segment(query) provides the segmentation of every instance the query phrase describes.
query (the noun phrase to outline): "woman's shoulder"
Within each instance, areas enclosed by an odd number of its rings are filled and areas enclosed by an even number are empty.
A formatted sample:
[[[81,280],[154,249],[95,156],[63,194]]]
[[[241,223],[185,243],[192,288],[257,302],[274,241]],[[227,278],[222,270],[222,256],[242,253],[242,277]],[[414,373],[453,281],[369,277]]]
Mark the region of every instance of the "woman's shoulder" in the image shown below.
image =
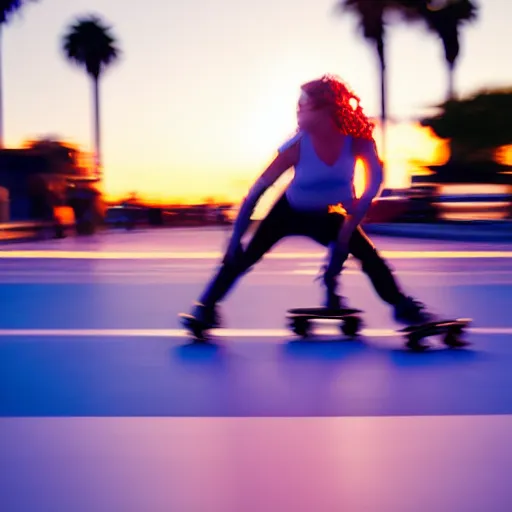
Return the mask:
[[[293,147],[298,147],[300,142],[303,138],[304,137],[304,133],[302,131],[298,131],[292,136],[286,139],[286,141],[278,147],[278,152],[281,153]]]
[[[375,139],[371,138],[372,139],[361,137],[351,137],[353,150],[355,154],[360,155],[365,154],[369,152],[373,152],[377,150]]]

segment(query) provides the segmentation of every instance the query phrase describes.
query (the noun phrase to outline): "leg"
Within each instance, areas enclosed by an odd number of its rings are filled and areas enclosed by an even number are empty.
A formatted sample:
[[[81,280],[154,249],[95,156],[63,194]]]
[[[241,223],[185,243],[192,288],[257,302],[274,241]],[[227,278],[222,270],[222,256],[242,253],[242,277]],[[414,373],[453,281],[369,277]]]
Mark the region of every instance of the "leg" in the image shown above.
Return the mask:
[[[317,213],[308,215],[300,224],[300,234],[309,238],[327,248],[331,242],[335,241],[343,220],[343,216],[336,214]],[[325,287],[326,295],[324,306],[329,309],[346,309],[348,306],[346,299],[337,293],[338,285],[338,278],[325,279],[324,276],[323,281]]]
[[[370,278],[377,293],[384,301],[394,305],[399,301],[402,296],[391,271],[360,226],[352,235],[349,246],[349,252],[355,257],[361,261],[363,270]],[[336,214],[321,214],[316,219],[312,217],[308,222],[304,222],[304,234],[326,247],[331,243],[335,241],[344,220],[343,216]],[[326,288],[326,307],[334,308],[338,305],[345,308],[342,298],[337,295],[338,278],[330,278],[327,282],[324,278],[324,284]]]
[[[407,324],[425,322],[431,319],[429,315],[422,311],[424,307],[422,304],[407,296],[401,291],[391,270],[362,229],[359,226],[350,239],[349,252],[361,262],[363,270],[371,280],[375,290],[381,299],[394,307],[396,319]],[[343,221],[343,217],[336,214],[330,214],[304,223],[303,233],[322,245],[327,246],[335,240]],[[326,287],[326,306],[330,308],[346,307],[343,298],[337,295],[337,279],[331,279],[327,282],[324,278],[324,283]]]
[[[400,290],[391,270],[385,261],[381,256],[361,227],[358,227],[351,237],[349,248],[350,253],[361,262],[363,272],[369,277],[377,293],[382,300],[392,305],[396,305],[403,295]]]
[[[205,305],[213,305],[222,300],[223,300],[237,280],[259,261],[283,236],[279,227],[263,221],[258,228],[244,252],[240,254],[234,262],[228,264],[223,263],[215,276],[203,293],[199,301]]]
[[[370,278],[375,290],[381,299],[394,307],[395,320],[408,324],[413,324],[426,322],[432,320],[432,316],[424,311],[424,305],[410,297],[406,296],[400,289],[398,284],[391,270],[386,262],[380,255],[368,237],[359,226],[351,238],[349,249],[351,254],[355,257],[360,260],[363,272]]]
[[[221,265],[214,277],[201,295],[195,316],[202,314],[209,319],[208,323],[217,324],[215,312],[215,305],[224,299],[240,277],[253,267],[276,243],[288,234],[290,213],[289,207],[286,201],[279,200],[268,215],[261,223],[244,251],[231,263]]]

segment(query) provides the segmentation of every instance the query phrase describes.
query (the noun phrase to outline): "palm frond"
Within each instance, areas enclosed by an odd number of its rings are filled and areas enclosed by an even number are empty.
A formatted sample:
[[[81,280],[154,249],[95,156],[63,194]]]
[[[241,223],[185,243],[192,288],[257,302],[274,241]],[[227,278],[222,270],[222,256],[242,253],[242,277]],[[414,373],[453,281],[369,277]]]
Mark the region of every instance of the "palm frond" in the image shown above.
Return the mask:
[[[120,55],[120,51],[115,38],[111,33],[111,27],[107,26],[96,16],[93,15],[88,17],[78,19],[69,29],[63,40],[63,49],[64,53],[69,60],[82,67],[84,67],[89,74],[97,78],[104,70],[107,67],[118,59]]]
[[[19,12],[24,5],[28,3],[38,1],[36,0],[0,0],[0,24],[7,23],[11,20],[12,16]]]

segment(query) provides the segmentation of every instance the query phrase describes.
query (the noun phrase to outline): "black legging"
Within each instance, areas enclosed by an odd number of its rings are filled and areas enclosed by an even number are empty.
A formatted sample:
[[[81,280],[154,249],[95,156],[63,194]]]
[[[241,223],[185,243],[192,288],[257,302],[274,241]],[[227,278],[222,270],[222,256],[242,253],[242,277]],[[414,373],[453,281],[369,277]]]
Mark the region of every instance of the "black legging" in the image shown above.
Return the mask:
[[[343,221],[343,215],[324,212],[316,213],[294,210],[290,205],[284,194],[277,202],[266,217],[261,222],[245,250],[234,262],[222,265],[215,276],[206,289],[199,301],[206,306],[213,306],[225,297],[240,276],[246,272],[256,263],[280,240],[289,236],[306,236],[326,247],[337,238],[338,233]],[[370,279],[377,293],[383,301],[395,306],[402,295],[391,271],[363,230],[359,226],[351,238],[349,244],[349,252],[361,262],[362,270]]]

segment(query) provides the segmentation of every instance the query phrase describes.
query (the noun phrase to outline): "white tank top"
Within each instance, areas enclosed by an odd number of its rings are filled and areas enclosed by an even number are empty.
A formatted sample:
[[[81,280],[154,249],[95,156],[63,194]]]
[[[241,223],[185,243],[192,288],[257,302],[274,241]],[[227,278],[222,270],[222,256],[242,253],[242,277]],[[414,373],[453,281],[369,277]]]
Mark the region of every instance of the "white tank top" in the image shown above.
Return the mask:
[[[299,140],[300,150],[299,160],[295,168],[295,174],[285,193],[290,204],[294,209],[302,210],[325,211],[331,206],[341,204],[347,212],[351,211],[354,195],[354,188],[353,184],[355,167],[355,159],[352,149],[352,137],[347,137],[337,161],[331,166],[324,163],[318,156],[313,146],[310,136],[304,132],[300,132],[278,149],[280,153]]]

